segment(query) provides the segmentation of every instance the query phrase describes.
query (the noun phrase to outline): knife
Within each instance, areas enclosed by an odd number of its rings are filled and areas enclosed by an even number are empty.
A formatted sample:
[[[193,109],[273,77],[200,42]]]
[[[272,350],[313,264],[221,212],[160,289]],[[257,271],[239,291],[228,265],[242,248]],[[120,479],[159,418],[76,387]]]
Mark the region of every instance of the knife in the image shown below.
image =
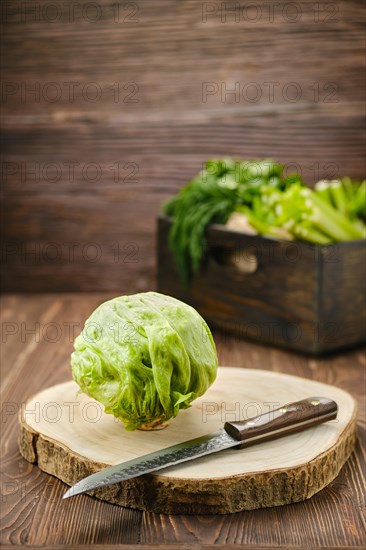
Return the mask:
[[[333,400],[322,397],[311,397],[300,401],[286,405],[274,410],[246,420],[225,423],[223,428],[213,433],[189,440],[119,464],[108,467],[79,481],[64,494],[64,499],[93,490],[159,470],[190,460],[233,447],[240,449],[272,439],[279,438],[336,418],[338,409],[337,405]]]

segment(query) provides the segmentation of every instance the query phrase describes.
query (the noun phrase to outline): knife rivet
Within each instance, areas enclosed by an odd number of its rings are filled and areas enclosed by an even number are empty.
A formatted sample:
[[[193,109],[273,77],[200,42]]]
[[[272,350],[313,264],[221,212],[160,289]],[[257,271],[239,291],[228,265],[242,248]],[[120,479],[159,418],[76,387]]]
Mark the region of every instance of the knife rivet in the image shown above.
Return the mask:
[[[278,410],[281,410],[279,411],[283,413],[287,412],[287,408],[286,407],[282,407]]]
[[[319,400],[313,400],[312,399],[311,404],[315,406],[318,405],[319,405],[320,401],[319,403]]]

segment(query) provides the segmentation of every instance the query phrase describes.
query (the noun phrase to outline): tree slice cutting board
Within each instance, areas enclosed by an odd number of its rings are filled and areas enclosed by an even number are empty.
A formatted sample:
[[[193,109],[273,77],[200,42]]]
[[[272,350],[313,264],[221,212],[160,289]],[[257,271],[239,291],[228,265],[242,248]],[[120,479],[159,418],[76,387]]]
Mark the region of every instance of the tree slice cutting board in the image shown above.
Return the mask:
[[[161,513],[220,514],[293,503],[309,498],[333,480],[353,450],[356,430],[356,404],[352,397],[341,389],[314,381],[274,372],[226,367],[220,367],[215,382],[205,395],[195,401],[190,409],[184,410],[164,430],[149,432],[128,432],[113,416],[104,414],[101,404],[78,392],[78,386],[72,381],[43,390],[28,401],[20,414],[20,451],[29,462],[37,463],[40,469],[59,478],[70,485],[107,465],[115,464],[219,429],[225,421],[254,416],[288,403],[312,396],[322,396],[334,399],[339,405],[338,419],[301,432],[241,450],[228,450],[167,469],[156,474],[150,474],[95,491],[91,494],[101,499],[124,506]]]

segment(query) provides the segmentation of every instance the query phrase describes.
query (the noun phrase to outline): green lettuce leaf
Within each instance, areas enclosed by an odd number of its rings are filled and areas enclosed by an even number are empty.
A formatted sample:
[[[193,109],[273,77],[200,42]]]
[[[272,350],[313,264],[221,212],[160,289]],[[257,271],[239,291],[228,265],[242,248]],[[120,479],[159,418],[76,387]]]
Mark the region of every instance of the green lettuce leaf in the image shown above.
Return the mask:
[[[104,405],[106,413],[110,413],[124,422],[126,429],[133,430],[154,423],[163,423],[176,416],[180,410],[189,407],[191,402],[205,392],[215,379],[217,370],[217,358],[215,344],[208,326],[195,309],[174,298],[153,292],[115,298],[100,305],[86,322],[82,333],[75,339],[71,362],[73,376],[82,391]]]

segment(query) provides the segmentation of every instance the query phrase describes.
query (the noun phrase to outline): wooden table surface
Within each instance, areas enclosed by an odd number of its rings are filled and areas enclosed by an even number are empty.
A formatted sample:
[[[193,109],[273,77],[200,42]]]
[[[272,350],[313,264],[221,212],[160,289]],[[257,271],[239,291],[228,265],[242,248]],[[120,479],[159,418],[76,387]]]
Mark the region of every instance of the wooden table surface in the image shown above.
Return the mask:
[[[250,547],[335,547],[362,546],[365,541],[364,506],[365,436],[365,354],[363,349],[354,350],[323,359],[308,358],[280,350],[240,341],[215,332],[220,364],[271,370],[309,378],[338,386],[350,392],[359,402],[359,438],[355,452],[336,479],[325,489],[306,502],[275,508],[258,510],[223,516],[167,516],[127,509],[102,502],[88,496],[79,496],[64,502],[61,497],[66,488],[65,484],[26,462],[19,454],[17,440],[17,411],[29,396],[47,386],[71,379],[69,359],[73,338],[81,329],[84,321],[96,306],[110,296],[105,294],[20,294],[2,296],[2,348],[1,374],[2,394],[1,543],[4,547],[25,545],[29,548],[42,546],[75,548],[87,545],[100,545],[104,548],[125,545],[138,548],[168,547],[190,548],[201,544],[208,548],[218,545],[236,546],[240,544]]]

